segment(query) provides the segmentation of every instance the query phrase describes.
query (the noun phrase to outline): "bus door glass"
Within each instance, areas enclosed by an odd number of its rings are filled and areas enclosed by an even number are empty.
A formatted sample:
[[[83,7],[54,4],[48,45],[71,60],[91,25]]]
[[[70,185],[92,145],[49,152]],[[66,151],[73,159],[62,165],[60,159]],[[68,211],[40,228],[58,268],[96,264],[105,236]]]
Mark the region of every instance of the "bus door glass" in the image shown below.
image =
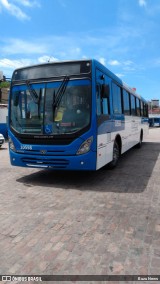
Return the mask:
[[[97,108],[97,112],[98,118],[104,116],[104,120],[108,119],[106,118],[108,117],[109,119],[110,109],[109,101],[110,91],[109,78],[102,73],[101,71],[97,70],[96,71],[96,94]]]
[[[97,121],[97,128],[98,126],[97,133],[97,168],[99,168],[105,165],[107,160],[109,159],[109,154],[110,156],[108,144],[111,140],[111,130],[110,111],[110,107],[109,103],[110,97],[110,89],[109,78],[100,71],[96,69],[96,91]]]

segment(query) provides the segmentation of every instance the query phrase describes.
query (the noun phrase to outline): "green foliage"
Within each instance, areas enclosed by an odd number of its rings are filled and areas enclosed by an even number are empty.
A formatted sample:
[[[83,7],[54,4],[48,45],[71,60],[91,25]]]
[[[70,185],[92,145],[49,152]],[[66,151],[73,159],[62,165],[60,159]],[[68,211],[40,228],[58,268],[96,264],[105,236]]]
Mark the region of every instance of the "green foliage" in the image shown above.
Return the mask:
[[[5,81],[1,81],[3,82],[0,82],[0,88],[10,88],[10,82]]]

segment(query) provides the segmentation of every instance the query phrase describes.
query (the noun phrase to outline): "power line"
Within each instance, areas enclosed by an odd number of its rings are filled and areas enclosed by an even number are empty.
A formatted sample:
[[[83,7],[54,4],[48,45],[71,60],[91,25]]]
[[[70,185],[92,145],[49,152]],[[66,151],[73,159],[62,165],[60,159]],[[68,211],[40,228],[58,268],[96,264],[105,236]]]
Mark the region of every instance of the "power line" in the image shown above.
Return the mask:
[[[12,62],[10,63],[8,63],[2,60],[0,60],[0,64],[1,62],[4,66],[4,64],[10,66],[12,68],[13,65],[13,68],[16,68]],[[15,62],[21,65],[22,65],[22,62],[20,61],[15,60],[17,61]]]
[[[11,64],[4,62],[0,60],[0,63],[10,66],[11,66]],[[3,65],[3,67],[4,67],[4,66]]]

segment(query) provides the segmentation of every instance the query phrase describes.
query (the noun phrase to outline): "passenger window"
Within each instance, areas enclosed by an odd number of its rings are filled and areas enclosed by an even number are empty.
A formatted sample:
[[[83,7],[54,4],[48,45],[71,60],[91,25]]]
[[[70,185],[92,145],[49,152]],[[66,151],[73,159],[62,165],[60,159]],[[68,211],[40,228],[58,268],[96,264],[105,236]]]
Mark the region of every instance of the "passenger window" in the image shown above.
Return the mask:
[[[137,97],[136,99],[136,108],[137,116],[140,116],[141,114],[140,105],[140,101]]]
[[[121,88],[114,83],[112,83],[112,87],[113,99],[113,113],[116,114],[122,114],[122,108],[121,93]]]
[[[101,115],[102,113],[101,101],[100,88],[100,84],[97,84],[96,88],[96,92],[97,106],[97,115]]]
[[[141,110],[141,116],[144,116],[143,106],[143,102],[141,100],[140,104]]]
[[[130,115],[130,106],[129,93],[125,90],[123,90],[123,102],[124,114],[126,115]]]
[[[134,97],[131,93],[131,115],[135,116],[136,114],[136,110],[135,99],[135,95]]]
[[[97,115],[108,115],[109,113],[109,96],[108,98],[104,98],[101,96],[102,86],[101,84],[97,84],[96,90],[97,106]]]
[[[148,117],[148,105],[144,103],[144,117]]]
[[[103,114],[108,115],[109,113],[108,99],[109,98],[104,98],[102,99],[103,109]]]

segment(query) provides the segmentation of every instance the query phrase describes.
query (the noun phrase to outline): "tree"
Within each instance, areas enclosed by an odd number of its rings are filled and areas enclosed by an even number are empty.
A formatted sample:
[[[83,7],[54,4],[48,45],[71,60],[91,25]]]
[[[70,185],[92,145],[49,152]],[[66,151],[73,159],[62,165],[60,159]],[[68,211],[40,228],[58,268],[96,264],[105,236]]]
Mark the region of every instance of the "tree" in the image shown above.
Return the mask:
[[[0,88],[10,88],[10,82],[6,81],[2,81],[1,83],[0,81]]]

